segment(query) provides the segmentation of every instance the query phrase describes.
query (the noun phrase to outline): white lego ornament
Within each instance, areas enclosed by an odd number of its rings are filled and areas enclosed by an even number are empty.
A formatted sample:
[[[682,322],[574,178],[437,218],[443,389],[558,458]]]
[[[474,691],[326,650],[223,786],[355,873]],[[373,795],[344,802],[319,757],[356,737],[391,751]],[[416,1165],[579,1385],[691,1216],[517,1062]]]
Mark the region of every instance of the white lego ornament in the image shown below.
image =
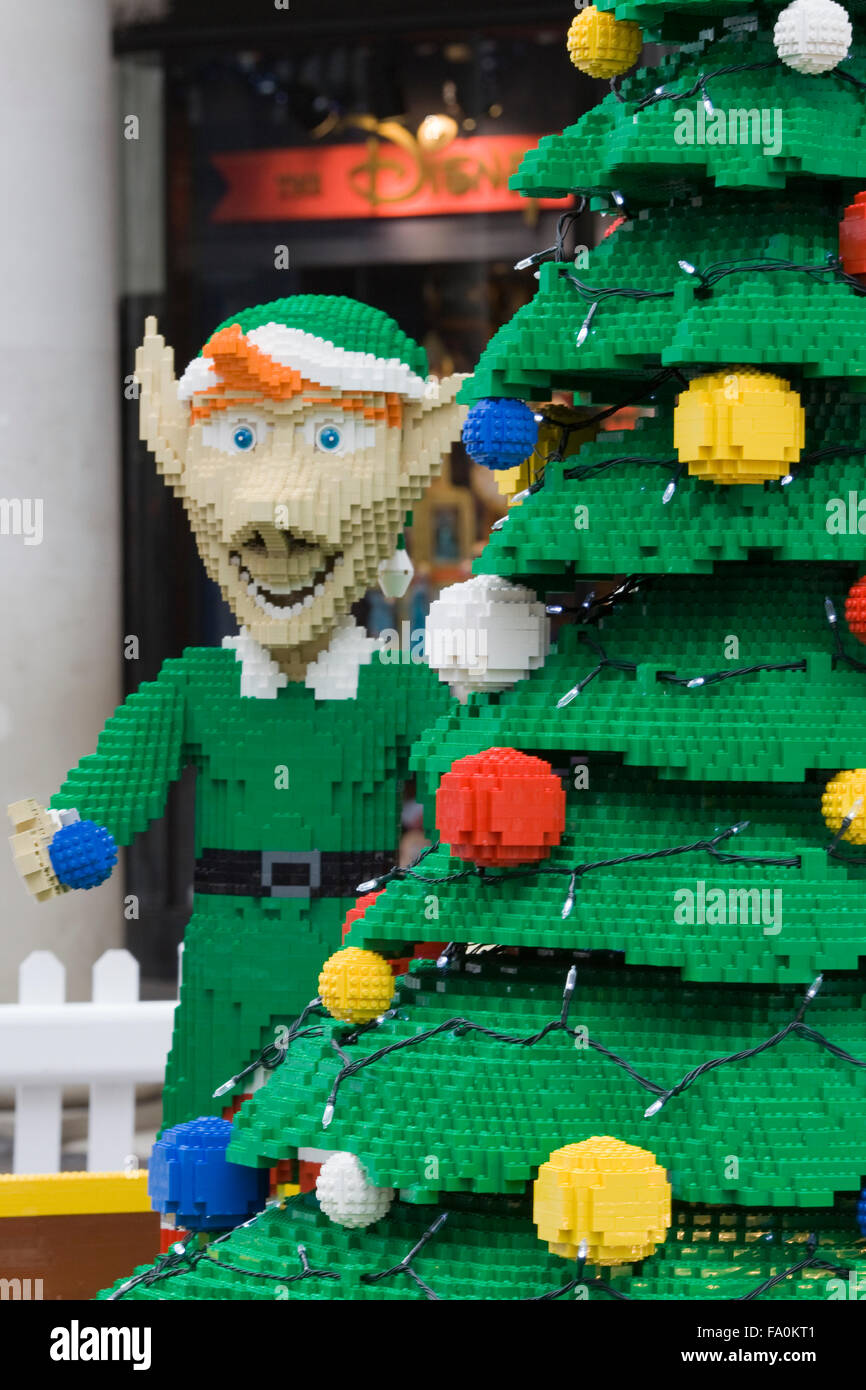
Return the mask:
[[[533,591],[496,575],[482,575],[444,589],[431,606],[425,628],[428,663],[451,688],[458,698],[465,699],[470,692],[504,690],[544,664],[550,643],[550,624],[543,604],[538,601]]]
[[[819,74],[832,70],[847,56],[852,40],[852,26],[846,10],[834,0],[794,0],[779,14],[774,30],[774,42],[779,58],[789,67],[803,74]]]
[[[390,1187],[376,1187],[369,1182],[364,1167],[353,1153],[341,1151],[333,1154],[322,1166],[316,1180],[316,1192],[320,1207],[329,1219],[342,1226],[354,1229],[364,1228],[382,1219],[389,1210],[394,1198],[394,1189]]]
[[[414,566],[405,548],[405,544],[401,535],[393,555],[379,563],[377,571],[380,589],[386,597],[394,599],[400,598],[406,593],[414,574]]]

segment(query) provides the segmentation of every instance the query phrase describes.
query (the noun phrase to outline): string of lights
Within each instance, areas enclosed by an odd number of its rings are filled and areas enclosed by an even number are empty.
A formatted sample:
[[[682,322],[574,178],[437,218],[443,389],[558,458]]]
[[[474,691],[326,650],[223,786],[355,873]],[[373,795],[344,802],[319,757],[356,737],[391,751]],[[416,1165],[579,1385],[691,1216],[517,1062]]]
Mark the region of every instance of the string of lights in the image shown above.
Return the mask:
[[[801,476],[805,468],[827,457],[851,457],[866,456],[866,447],[859,445],[851,445],[839,443],[826,445],[819,449],[801,455],[798,468],[796,473],[789,473],[779,480],[781,486],[786,487],[793,481]]]
[[[715,109],[706,84],[717,78],[743,72],[773,69],[782,66],[781,59],[776,58],[767,61],[724,66],[707,73],[701,73],[689,89],[678,92],[668,92],[663,84],[635,102],[625,97],[619,89],[617,77],[612,77],[609,82],[610,90],[619,102],[633,107],[636,114],[661,102],[687,100],[700,94],[707,115],[713,116]],[[845,81],[861,90],[866,90],[866,82],[838,65],[830,74],[834,78]]]
[[[281,1064],[292,1041],[297,1037],[321,1035],[324,1030],[320,1027],[303,1028],[303,1026],[309,1016],[316,1011],[322,1017],[328,1016],[320,997],[316,996],[304,1008],[287,1030],[285,1037],[268,1044],[255,1059],[215,1090],[211,1098],[216,1099],[226,1094],[247,1076],[261,1067],[267,1070],[274,1070]]]
[[[725,680],[765,671],[807,670],[807,658],[801,658],[788,661],[755,663],[747,666],[714,671],[691,677],[679,676],[672,672],[662,670],[655,673],[658,681],[692,689],[720,683]],[[578,634],[578,639],[588,644],[599,658],[595,667],[556,701],[556,708],[566,708],[606,667],[635,672],[639,663],[609,658],[602,645],[583,628]],[[617,603],[637,592],[642,579],[632,576],[599,603],[604,606],[596,612],[588,601],[593,599],[593,594],[588,595],[577,615],[583,623],[592,621],[613,609]],[[824,604],[826,617],[833,636],[833,667],[841,661],[860,673],[866,671],[866,662],[851,655],[845,650],[838,622],[838,616],[831,598],[825,597]],[[564,610],[560,605],[548,611],[562,614]]]
[[[672,457],[659,458],[647,455],[619,455],[574,465],[562,472],[562,479],[570,481],[581,481],[601,475],[617,466],[631,464],[675,469],[662,495],[662,504],[666,505],[672,499],[687,463]],[[569,438],[572,431],[590,428],[596,421],[608,417],[629,404],[635,404],[653,390],[659,381],[655,378],[652,386],[641,395],[629,401],[610,407],[587,420],[562,426],[563,433],[559,447],[540,460],[542,471],[535,481],[513,500],[520,501],[542,489],[546,480],[546,465],[551,462],[562,462],[566,456]],[[780,486],[785,488],[811,466],[827,457],[866,457],[866,446],[839,443],[826,445],[801,455],[796,473],[791,472],[778,480]],[[668,375],[675,374],[684,388],[688,387],[688,382],[677,369],[668,369]]]
[[[438,843],[430,844],[412,867],[395,866],[384,874],[358,885],[356,891],[361,894],[380,890],[392,881],[410,879],[434,887],[472,878],[487,886],[541,876],[569,876],[569,886],[561,914],[564,921],[570,916],[574,906],[577,884],[586,874],[595,870],[701,851],[709,852],[718,863],[765,867],[800,868],[803,861],[800,854],[781,855],[751,854],[723,850],[718,847],[731,837],[745,831],[751,822],[744,820],[710,837],[675,846],[572,865],[537,864],[521,868],[496,871],[474,864],[435,875],[418,873],[416,869],[422,858],[439,848]],[[847,866],[866,866],[866,857],[840,853],[840,842],[862,808],[862,798],[858,798],[843,818],[834,837],[824,848],[826,854]]]
[[[655,88],[652,92],[633,102],[623,96],[618,87],[616,76],[610,79],[610,90],[619,102],[632,106],[637,113],[659,103],[672,100],[677,101],[687,100],[700,93],[708,115],[714,114],[713,104],[705,84],[717,78],[746,71],[768,69],[781,66],[779,58],[768,61],[724,66],[705,74],[701,73],[690,89],[679,92],[669,92],[662,86]]]
[[[212,1257],[214,1249],[235,1234],[235,1230],[255,1225],[261,1218],[258,1214],[242,1226],[225,1233],[202,1248],[196,1248],[196,1235],[189,1236],[186,1242],[178,1242],[148,1270],[128,1281],[108,1296],[108,1301],[119,1301],[136,1285],[152,1286],[168,1278],[192,1272],[202,1260],[208,1260],[222,1269],[282,1286],[314,1279],[340,1280],[340,1271],[317,1269],[311,1266],[305,1244],[298,1244],[296,1248],[301,1267],[297,1274],[274,1273],[254,1269]],[[450,1212],[442,1211],[401,1260],[382,1271],[361,1273],[360,1282],[370,1285],[403,1275],[409,1278],[428,1301],[445,1301],[414,1269],[413,1261],[445,1225]],[[794,1264],[770,1277],[754,1288],[730,1301],[752,1301],[807,1268],[819,1269],[839,1278],[846,1278],[855,1271],[851,1267],[825,1260],[817,1255],[818,1237],[813,1233],[808,1236],[805,1256]],[[575,1277],[557,1289],[529,1296],[519,1301],[554,1301],[580,1288],[595,1289],[618,1301],[643,1301],[600,1276],[586,1279],[584,1273],[587,1261],[587,1243],[583,1241],[578,1252]],[[285,1204],[287,1208],[298,1198],[290,1198]],[[764,1240],[770,1241],[773,1233],[768,1233]]]
[[[185,1241],[176,1243],[156,1261],[150,1269],[126,1282],[108,1296],[110,1301],[119,1301],[133,1288],[141,1284],[149,1286],[165,1279],[192,1272],[201,1261],[205,1260],[223,1269],[249,1277],[286,1285],[313,1279],[340,1280],[340,1272],[313,1268],[310,1264],[306,1248],[302,1243],[296,1247],[301,1269],[297,1274],[273,1273],[249,1268],[221,1259],[216,1259],[213,1252],[239,1230],[251,1227],[260,1220],[261,1212],[254,1217],[204,1245],[199,1247],[197,1233],[191,1233]],[[302,1194],[286,1200],[286,1208]]]
[[[563,471],[563,477],[570,481],[579,481],[583,478],[594,478],[621,463],[636,463],[655,468],[674,468],[662,496],[662,506],[667,506],[677,489],[677,485],[685,470],[685,462],[677,459],[655,459],[635,452],[627,455],[620,455],[611,459],[596,459],[590,463],[577,464]]]
[[[448,1216],[448,1212],[442,1212],[433,1222],[401,1261],[378,1273],[366,1273],[361,1275],[361,1282],[374,1284],[397,1275],[407,1275],[421,1290],[429,1301],[442,1301],[440,1295],[436,1294],[412,1267],[412,1261],[445,1224]]]
[[[807,670],[806,657],[792,661],[755,663],[748,666],[711,672],[692,677],[679,676],[672,672],[661,670],[656,672],[656,680],[663,683],[673,684],[690,689],[716,684],[728,679],[764,671],[783,670]],[[578,631],[578,639],[590,646],[599,659],[593,669],[556,701],[556,709],[565,708],[606,668],[636,672],[638,664],[633,661],[619,660],[608,657],[605,648],[585,630]]]
[[[677,263],[685,275],[698,279],[699,287],[696,293],[701,297],[708,297],[719,282],[732,274],[781,273],[802,273],[823,284],[841,281],[859,295],[866,294],[866,286],[845,271],[838,257],[828,256],[825,262],[816,264],[800,263],[772,257],[763,257],[715,262],[703,270],[682,257]],[[559,272],[560,277],[568,282],[589,307],[586,315],[575,337],[575,347],[580,348],[588,338],[593,319],[600,304],[610,298],[619,297],[641,302],[646,300],[672,298],[675,292],[674,288],[653,290],[630,286],[590,286],[570,270],[563,267]]]
[[[688,381],[677,367],[667,367],[656,373],[635,392],[615,404],[608,406],[581,420],[562,423],[559,427],[561,434],[558,447],[543,457],[539,456],[538,464],[544,470],[549,462],[561,462],[566,456],[569,440],[574,432],[588,430],[632,405],[637,405],[648,398],[652,399],[657,389],[671,379],[675,378],[684,390],[688,387]],[[518,502],[539,491],[544,485],[545,475],[543,471],[529,486],[514,497],[513,502]],[[499,529],[507,518],[503,518],[491,529]]]
[[[569,876],[571,884],[562,912],[563,919],[570,916],[573,905],[573,889],[579,879],[594,870],[619,866],[628,863],[649,861],[699,851],[707,851],[720,863],[739,863],[756,866],[799,867],[800,856],[777,856],[755,855],[720,850],[719,846],[730,838],[743,832],[751,823],[742,821],[709,837],[704,837],[685,844],[640,852],[568,866],[543,864],[498,871],[472,864],[460,869],[437,875],[417,873],[417,864],[409,867],[396,866],[387,872],[358,886],[358,894],[377,891],[395,879],[410,879],[433,887],[474,877],[487,886],[538,876]],[[426,852],[439,847],[433,844]]]
[[[649,581],[647,577],[633,575],[628,577],[608,593],[597,598],[594,589],[590,590],[581,601],[577,608],[570,609],[560,603],[549,603],[544,607],[549,616],[574,616],[582,622],[596,621],[614,611],[619,604],[637,595]]]
[[[728,1301],[752,1301],[779,1284],[795,1276],[805,1269],[812,1268],[821,1270],[840,1278],[845,1278],[854,1272],[851,1267],[822,1259],[817,1254],[818,1243],[816,1234],[811,1233],[807,1241],[807,1254],[799,1261],[765,1280],[755,1288]],[[619,1301],[642,1301],[598,1276],[588,1280],[583,1277],[586,1260],[585,1242],[577,1258],[575,1277],[557,1289],[542,1295],[537,1295],[530,1301],[551,1301],[565,1296],[578,1288],[596,1289]],[[765,1239],[772,1240],[771,1232]]]
[[[804,1022],[805,1011],[820,991],[824,976],[819,975],[807,989],[794,1017],[762,1042],[726,1055],[708,1059],[691,1069],[674,1086],[665,1086],[643,1075],[629,1062],[595,1039],[582,1037],[582,1043],[624,1070],[636,1083],[656,1097],[643,1113],[646,1120],[655,1116],[674,1098],[685,1092],[702,1076],[725,1065],[746,1061],[778,1045],[793,1034],[828,1051],[836,1057],[858,1068],[866,1067],[866,1059],[859,1059]],[[477,1033],[508,1045],[531,1047],[552,1033],[561,1031],[571,1038],[577,1038],[579,1029],[568,1025],[568,1014],[577,983],[577,966],[572,964],[567,975],[560,1015],[527,1036],[511,1034],[479,1024],[463,1016],[455,1016],[420,1033],[394,1040],[363,1057],[346,1060],[334,1079],[322,1115],[322,1128],[327,1129],[334,1119],[341,1083],[382,1059],[404,1049],[420,1046],[433,1038],[447,1033],[457,1037]]]
[[[585,210],[587,203],[586,196],[581,196],[577,207],[563,212],[557,220],[556,235],[555,243],[551,246],[521,259],[514,266],[514,270],[522,270],[534,267],[543,261],[552,256],[555,261],[564,261],[570,259],[565,253],[565,239]]]

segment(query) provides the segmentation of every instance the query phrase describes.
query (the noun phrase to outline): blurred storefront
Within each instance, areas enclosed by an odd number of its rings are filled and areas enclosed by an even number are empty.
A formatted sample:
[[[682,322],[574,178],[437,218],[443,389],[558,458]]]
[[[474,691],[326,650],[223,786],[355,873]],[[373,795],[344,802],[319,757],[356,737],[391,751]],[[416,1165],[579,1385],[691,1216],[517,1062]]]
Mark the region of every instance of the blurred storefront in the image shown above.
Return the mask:
[[[532,269],[515,270],[515,262],[553,243],[557,218],[571,201],[527,201],[508,190],[508,176],[544,132],[564,128],[595,100],[594,84],[560,62],[570,13],[561,4],[440,5],[430,11],[386,0],[367,7],[326,0],[232,4],[211,0],[178,0],[137,10],[137,23],[119,25],[114,36],[121,104],[136,143],[124,165],[122,353],[131,365],[146,313],[154,313],[181,366],[197,352],[216,323],[247,305],[301,292],[350,295],[385,310],[426,347],[432,372],[470,371],[489,337],[534,292]],[[129,688],[154,675],[164,657],[196,642],[215,642],[234,625],[197,559],[180,506],[163,489],[139,440],[133,387],[124,422],[125,534],[125,631],[140,636],[140,658],[127,673]],[[408,544],[417,568],[413,586],[396,607],[373,593],[358,614],[373,630],[407,621],[418,626],[437,587],[464,577],[490,526],[506,507],[491,473],[472,466],[458,445],[446,473],[416,513]],[[141,922],[131,924],[132,946],[152,975],[171,971],[174,946],[189,910],[188,888],[192,846],[183,840],[190,786],[182,784],[169,814],[128,853],[128,880],[141,902]],[[594,242],[588,217],[572,230],[578,242]]]

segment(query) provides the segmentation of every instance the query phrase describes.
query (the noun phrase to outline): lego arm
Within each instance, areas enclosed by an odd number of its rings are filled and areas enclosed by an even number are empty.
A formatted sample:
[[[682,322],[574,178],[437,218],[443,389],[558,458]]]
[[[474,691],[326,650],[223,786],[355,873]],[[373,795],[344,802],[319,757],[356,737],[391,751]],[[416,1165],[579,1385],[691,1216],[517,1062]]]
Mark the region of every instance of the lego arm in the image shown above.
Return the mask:
[[[176,663],[168,662],[157,681],[145,683],[118,708],[99,737],[96,753],[84,757],[52,798],[47,810],[32,798],[14,803],[8,810],[16,833],[10,838],[16,867],[36,900],[52,898],[72,887],[92,887],[107,878],[116,860],[116,844],[125,845],[163,811],[169,784],[178,778],[183,767],[182,752],[184,703],[180,683],[171,678]]]

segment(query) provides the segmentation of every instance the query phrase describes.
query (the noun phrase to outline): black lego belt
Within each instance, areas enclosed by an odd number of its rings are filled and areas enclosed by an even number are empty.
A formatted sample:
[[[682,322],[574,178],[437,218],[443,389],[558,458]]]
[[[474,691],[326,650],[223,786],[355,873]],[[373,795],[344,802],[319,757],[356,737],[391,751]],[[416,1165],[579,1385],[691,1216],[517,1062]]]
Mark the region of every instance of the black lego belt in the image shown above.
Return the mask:
[[[356,897],[358,884],[387,872],[394,864],[394,851],[256,851],[204,849],[195,864],[193,886],[196,893],[241,895],[259,898],[270,897],[275,898]]]

